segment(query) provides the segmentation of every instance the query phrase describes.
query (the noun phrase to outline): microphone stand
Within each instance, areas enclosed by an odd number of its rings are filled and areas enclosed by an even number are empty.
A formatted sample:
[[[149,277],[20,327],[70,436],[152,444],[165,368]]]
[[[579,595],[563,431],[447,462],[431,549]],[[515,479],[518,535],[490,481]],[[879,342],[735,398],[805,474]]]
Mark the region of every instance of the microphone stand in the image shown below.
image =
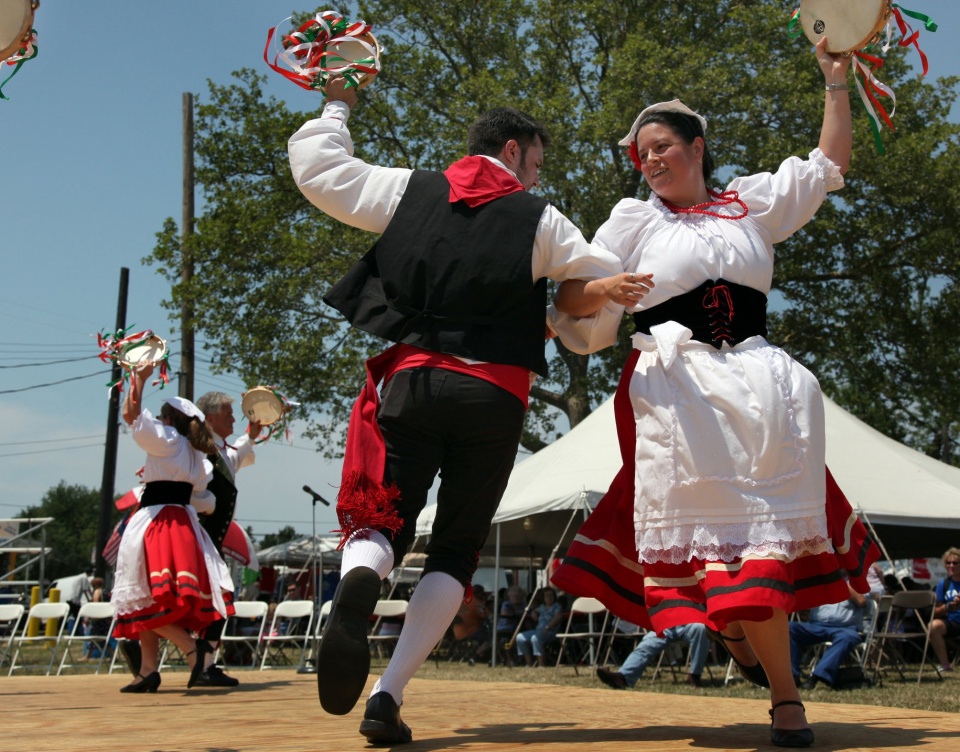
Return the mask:
[[[317,566],[318,561],[317,552],[316,517],[316,502],[321,502],[326,506],[330,506],[329,502],[311,489],[308,485],[304,485],[302,490],[312,496],[312,552],[311,556],[312,584],[314,607],[314,611],[319,621],[320,597]],[[305,661],[305,665],[298,669],[298,674],[316,674],[317,670],[315,657],[318,639],[314,639],[310,657]]]

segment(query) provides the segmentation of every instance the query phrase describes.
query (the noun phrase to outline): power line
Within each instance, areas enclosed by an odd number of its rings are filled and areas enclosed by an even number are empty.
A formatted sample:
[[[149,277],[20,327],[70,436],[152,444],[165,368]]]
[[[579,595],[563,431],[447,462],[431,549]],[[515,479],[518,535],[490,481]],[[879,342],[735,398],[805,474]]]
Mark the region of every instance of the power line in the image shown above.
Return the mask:
[[[29,367],[49,365],[56,365],[87,360],[99,357],[96,355],[89,355],[81,357],[68,359],[59,359],[36,363],[29,363],[10,365],[0,365],[0,369],[9,369]]]
[[[42,440],[28,441],[6,442],[0,443],[0,446],[20,446],[34,444],[40,444],[73,441],[87,440],[96,438],[100,438],[100,435],[91,435],[89,436]]]
[[[8,394],[15,393],[52,386],[88,378],[95,376],[109,376],[109,373],[105,373],[104,371],[99,371],[82,376],[74,377],[48,383],[35,385],[16,389],[6,390],[0,390],[0,394]]]
[[[54,452],[65,451],[76,449],[96,447],[105,445],[103,441],[99,442],[71,447],[64,447],[52,449],[38,450],[23,452],[3,454],[0,454],[0,458],[12,457]]]

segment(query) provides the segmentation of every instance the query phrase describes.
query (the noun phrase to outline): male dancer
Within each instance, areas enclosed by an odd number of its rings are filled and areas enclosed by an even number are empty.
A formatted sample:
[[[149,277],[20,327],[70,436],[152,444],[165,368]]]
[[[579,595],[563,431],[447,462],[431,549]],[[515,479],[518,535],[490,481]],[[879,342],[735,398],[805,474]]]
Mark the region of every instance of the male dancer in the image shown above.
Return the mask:
[[[213,433],[218,455],[208,457],[214,467],[212,480],[207,486],[216,498],[216,509],[209,515],[200,515],[200,523],[207,531],[221,556],[223,540],[233,519],[236,505],[237,490],[235,484],[236,473],[241,468],[255,463],[253,440],[259,436],[262,425],[258,422],[250,422],[244,435],[239,438],[234,445],[229,445],[226,440],[232,435],[235,419],[232,406],[234,399],[223,392],[211,391],[201,396],[196,404],[204,413],[206,423]],[[208,627],[203,636],[204,640],[198,641],[198,649],[205,661],[205,670],[197,678],[191,686],[224,687],[234,687],[240,683],[237,679],[227,675],[215,664],[213,655],[220,641],[225,622],[221,620]]]
[[[537,184],[548,136],[543,126],[525,113],[505,107],[488,111],[470,128],[467,156],[441,173],[369,165],[355,157],[346,123],[358,95],[340,76],[329,80],[322,116],[306,123],[288,142],[292,173],[303,194],[317,207],[345,224],[383,234],[370,251],[324,298],[355,326],[396,344],[367,363],[368,381],[352,412],[337,510],[345,543],[341,578],[319,646],[317,679],[321,706],[332,714],[349,714],[363,691],[369,669],[368,621],[379,595],[381,582],[400,561],[414,538],[416,519],[439,470],[438,508],[423,574],[412,596],[396,650],[368,700],[359,732],[375,743],[410,743],[413,734],[398,714],[404,688],[456,615],[510,474],[520,439],[532,373],[547,374],[544,351],[547,279],[593,279],[621,272],[620,260],[592,251],[577,228],[545,200],[527,192]],[[628,286],[634,295],[647,291],[643,280]],[[378,403],[377,384],[383,381],[382,403]]]

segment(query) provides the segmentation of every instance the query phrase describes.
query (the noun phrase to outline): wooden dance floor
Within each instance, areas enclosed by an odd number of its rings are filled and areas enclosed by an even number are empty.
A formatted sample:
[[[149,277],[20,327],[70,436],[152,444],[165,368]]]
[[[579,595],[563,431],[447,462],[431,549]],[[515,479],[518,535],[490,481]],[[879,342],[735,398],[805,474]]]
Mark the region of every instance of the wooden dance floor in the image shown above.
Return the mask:
[[[364,699],[348,717],[324,715],[319,706],[314,677],[287,670],[236,672],[242,683],[237,689],[186,689],[186,672],[166,672],[158,694],[122,695],[117,692],[130,675],[0,676],[0,706],[3,710],[0,748],[14,752],[279,752],[283,751],[340,752],[372,748],[358,732]],[[451,750],[638,752],[672,752],[676,750],[770,750],[766,701],[649,693],[517,683],[487,683],[419,678],[408,686],[403,718],[413,728],[414,742],[399,748],[412,752]],[[817,735],[816,750],[960,750],[960,714],[810,702],[806,706]]]

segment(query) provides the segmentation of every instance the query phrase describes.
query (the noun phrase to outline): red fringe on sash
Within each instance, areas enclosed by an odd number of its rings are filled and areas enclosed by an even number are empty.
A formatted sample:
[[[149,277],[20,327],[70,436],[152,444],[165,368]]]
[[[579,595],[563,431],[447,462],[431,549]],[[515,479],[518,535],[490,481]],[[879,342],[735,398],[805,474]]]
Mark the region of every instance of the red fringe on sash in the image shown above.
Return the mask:
[[[590,517],[585,521],[552,578],[552,584],[571,594],[592,596],[603,602],[612,613],[627,621],[660,633],[673,626],[700,622],[719,630],[730,622],[740,620],[761,621],[770,618],[775,608],[790,612],[841,601],[849,597],[843,571],[858,592],[867,592],[866,573],[870,565],[879,558],[879,552],[826,467],[826,510],[828,533],[836,552],[801,557],[795,560],[761,559],[737,560],[725,563],[694,560],[677,565],[661,563],[639,564],[634,531],[634,473],[635,421],[627,387],[640,351],[632,352],[613,403],[623,466]]]
[[[149,631],[173,624],[178,625],[190,631],[200,631],[222,617],[213,606],[210,582],[201,546],[196,537],[186,508],[176,505],[166,505],[146,529],[143,541],[153,604],[143,609],[118,616],[114,631],[114,637],[138,640],[140,631]],[[228,614],[233,614],[232,598],[224,593]]]

